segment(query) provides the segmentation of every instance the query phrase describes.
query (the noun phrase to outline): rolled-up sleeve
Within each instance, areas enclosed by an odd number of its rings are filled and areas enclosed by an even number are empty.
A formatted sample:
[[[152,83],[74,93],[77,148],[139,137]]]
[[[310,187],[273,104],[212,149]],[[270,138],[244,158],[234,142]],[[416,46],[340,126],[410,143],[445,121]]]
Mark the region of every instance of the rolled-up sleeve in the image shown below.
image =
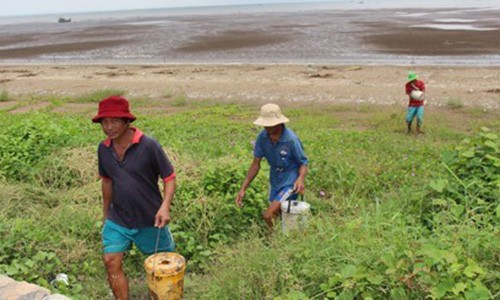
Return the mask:
[[[253,153],[254,157],[259,158],[263,158],[265,154],[264,155],[263,142],[263,133],[261,132],[257,137],[255,143],[254,150],[253,148]]]
[[[307,165],[308,163],[308,159],[304,152],[302,144],[302,143],[298,138],[293,141],[292,154],[294,158],[294,160],[302,166],[303,165]]]
[[[170,181],[174,179],[175,178],[175,174],[174,169],[164,150],[161,148],[160,144],[155,141],[154,157],[155,161],[154,163],[156,166],[158,173],[164,182]]]

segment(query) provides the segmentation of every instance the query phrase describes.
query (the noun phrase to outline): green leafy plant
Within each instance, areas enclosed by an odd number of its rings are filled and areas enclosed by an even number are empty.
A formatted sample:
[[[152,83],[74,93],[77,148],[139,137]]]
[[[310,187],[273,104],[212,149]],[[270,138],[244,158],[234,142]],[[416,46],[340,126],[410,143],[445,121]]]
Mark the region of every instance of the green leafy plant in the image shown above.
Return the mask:
[[[443,166],[447,172],[447,177],[435,179],[429,185],[431,192],[430,196],[431,200],[425,207],[427,212],[426,217],[436,224],[447,223],[469,224],[481,227],[496,224],[500,217],[498,213],[500,209],[500,141],[498,135],[491,133],[489,129],[483,128],[477,136],[465,139],[461,144],[451,151],[444,152],[441,158]]]
[[[240,209],[236,206],[234,199],[246,174],[246,168],[239,164],[230,164],[226,162],[203,170],[202,178],[199,186],[187,185],[178,189],[177,202],[172,213],[182,216],[181,220],[172,225],[173,234],[179,245],[180,250],[188,258],[189,264],[195,268],[202,266],[213,253],[216,247],[229,243],[245,231],[255,222],[261,219],[260,214],[266,202],[265,196],[258,187],[264,182],[258,179],[247,191],[244,208]]]
[[[45,119],[43,115],[39,115],[35,114],[30,120],[25,120],[11,124],[0,133],[0,162],[1,172],[6,178],[16,180],[24,180],[30,176],[33,167],[42,160],[56,147],[66,144],[70,137],[70,133],[63,127],[52,120]]]
[[[499,129],[498,113],[462,111],[459,116],[468,127],[490,126],[491,131],[483,131],[460,143],[470,133],[461,127],[451,126],[447,113],[434,119],[429,111],[430,134],[418,139],[401,134],[400,107],[315,105],[284,107],[284,112],[291,120],[289,125],[301,138],[310,161],[305,198],[312,206],[307,231],[281,234],[279,222],[274,232],[268,232],[260,214],[267,207],[268,167],[266,162],[245,195],[244,208],[238,208],[234,201],[252,158],[252,141],[261,129],[251,125],[258,112],[258,107],[251,104],[230,104],[213,101],[186,101],[182,109],[171,111],[166,118],[163,110],[147,110],[153,106],[170,104],[135,98],[132,107],[145,113],[133,124],[163,144],[176,170],[177,188],[173,203],[171,228],[180,254],[186,257],[188,266],[185,281],[185,296],[189,299],[480,299],[488,295],[492,299],[500,289],[498,265],[498,206],[492,205],[498,198],[494,183],[498,172],[495,134]],[[0,223],[0,273],[10,272],[17,279],[38,283],[77,299],[104,299],[110,296],[101,256],[102,205],[100,186],[97,176],[95,149],[104,137],[99,126],[91,123],[88,115],[62,110],[55,114],[45,107],[42,112],[15,114],[0,112]],[[126,255],[125,268],[130,281],[131,299],[143,299],[147,294],[143,266],[144,256],[135,248]],[[50,284],[58,273],[68,273],[70,285]],[[53,102],[61,106],[77,100],[54,97]],[[84,101],[95,102],[101,95]],[[33,96],[33,101],[45,101]]]

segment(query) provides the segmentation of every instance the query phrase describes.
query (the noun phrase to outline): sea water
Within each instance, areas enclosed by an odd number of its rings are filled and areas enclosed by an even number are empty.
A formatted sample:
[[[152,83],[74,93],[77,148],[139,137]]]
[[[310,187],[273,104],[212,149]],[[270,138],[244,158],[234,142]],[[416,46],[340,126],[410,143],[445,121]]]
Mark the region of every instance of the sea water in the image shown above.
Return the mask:
[[[0,63],[150,63],[161,64],[184,63],[233,64],[245,63],[294,64],[353,64],[480,65],[500,65],[500,55],[403,55],[383,51],[363,41],[363,36],[380,33],[376,27],[383,23],[416,28],[429,28],[438,30],[489,31],[500,29],[500,0],[438,0],[405,1],[397,0],[349,0],[307,3],[167,8],[97,12],[78,12],[74,13],[0,17]],[[59,17],[72,18],[71,23],[57,23]],[[59,45],[67,46],[70,50],[50,51]],[[82,49],[73,49],[67,45],[82,44]],[[96,47],[90,45],[105,42],[106,46]],[[15,53],[28,53],[16,57]]]

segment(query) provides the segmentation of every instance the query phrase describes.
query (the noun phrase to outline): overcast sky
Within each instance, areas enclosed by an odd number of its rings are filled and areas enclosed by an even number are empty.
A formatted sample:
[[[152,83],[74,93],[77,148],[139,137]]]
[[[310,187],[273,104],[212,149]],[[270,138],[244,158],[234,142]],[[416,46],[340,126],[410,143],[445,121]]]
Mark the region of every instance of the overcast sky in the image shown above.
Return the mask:
[[[0,16],[30,15],[35,14],[48,14],[53,13],[76,12],[103,11],[148,8],[183,7],[192,6],[236,5],[241,4],[264,4],[289,2],[330,2],[323,0],[2,0],[0,7]],[[338,2],[340,0],[332,0],[331,2]]]

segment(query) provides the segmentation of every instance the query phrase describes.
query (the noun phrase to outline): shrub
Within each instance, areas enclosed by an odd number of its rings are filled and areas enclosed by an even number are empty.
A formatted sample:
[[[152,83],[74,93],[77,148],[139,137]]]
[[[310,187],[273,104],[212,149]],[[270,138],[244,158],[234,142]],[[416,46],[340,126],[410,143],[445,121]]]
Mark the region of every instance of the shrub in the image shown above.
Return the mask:
[[[241,209],[236,206],[234,199],[246,174],[246,166],[241,164],[234,164],[221,162],[210,167],[203,168],[201,178],[195,182],[191,176],[191,182],[179,186],[176,192],[176,199],[173,205],[173,210],[172,214],[176,216],[176,221],[171,226],[174,237],[179,247],[179,251],[188,258],[188,265],[191,271],[203,270],[203,265],[212,254],[216,246],[228,244],[237,237],[247,232],[253,223],[261,221],[261,213],[264,209],[267,201],[262,179],[257,179],[247,190],[244,202],[245,206]]]
[[[498,136],[484,127],[479,134],[472,138],[465,139],[461,144],[451,151],[444,152],[441,159],[443,167],[448,171],[448,177],[438,178],[430,182],[430,189],[429,200],[424,208],[426,221],[430,221],[435,226],[442,223],[451,224],[468,224],[480,227],[496,224],[500,217],[500,141]]]
[[[45,118],[42,114],[36,114],[30,119],[25,119],[19,122],[14,122],[11,124],[0,133],[0,164],[1,172],[7,179],[14,180],[24,180],[31,176],[34,166],[45,158],[53,149],[66,144],[70,137],[70,132],[61,124]]]
[[[72,148],[67,147],[55,150],[33,168],[32,177],[34,182],[42,186],[53,189],[67,189],[77,187],[82,187],[97,180],[97,157],[95,151],[95,147],[77,148]]]

